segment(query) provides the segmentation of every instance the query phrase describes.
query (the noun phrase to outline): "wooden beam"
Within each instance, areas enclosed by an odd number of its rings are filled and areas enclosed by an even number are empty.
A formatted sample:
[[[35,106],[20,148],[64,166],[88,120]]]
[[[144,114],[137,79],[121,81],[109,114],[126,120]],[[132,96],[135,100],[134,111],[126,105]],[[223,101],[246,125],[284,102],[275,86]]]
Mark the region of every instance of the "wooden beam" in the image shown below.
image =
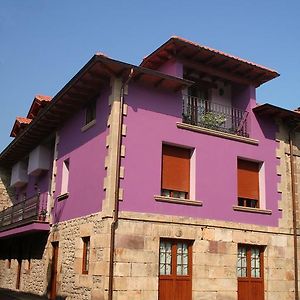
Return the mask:
[[[107,71],[110,75],[115,76],[117,76],[117,74],[109,67],[105,64],[103,62],[99,61],[99,62],[103,69]]]
[[[159,79],[154,85],[154,87],[158,87],[162,84],[165,79],[163,78],[161,79]]]
[[[180,59],[181,63],[185,66],[198,71],[204,72],[212,76],[216,76],[222,78],[222,79],[226,79],[230,81],[242,84],[249,85],[253,83],[249,80],[241,78],[232,74],[230,74],[221,70],[217,70],[214,68],[198,62],[192,62],[186,59],[181,58],[183,59]]]
[[[137,82],[143,75],[146,75],[144,73],[140,73],[136,75],[133,77],[133,80]]]
[[[198,62],[205,64],[206,65],[216,57],[216,55],[214,54],[210,55],[208,58],[204,59],[203,59],[200,61]]]
[[[218,63],[212,64],[212,67],[217,68],[218,68],[225,65],[228,61],[228,59],[226,59],[222,60],[222,61]]]

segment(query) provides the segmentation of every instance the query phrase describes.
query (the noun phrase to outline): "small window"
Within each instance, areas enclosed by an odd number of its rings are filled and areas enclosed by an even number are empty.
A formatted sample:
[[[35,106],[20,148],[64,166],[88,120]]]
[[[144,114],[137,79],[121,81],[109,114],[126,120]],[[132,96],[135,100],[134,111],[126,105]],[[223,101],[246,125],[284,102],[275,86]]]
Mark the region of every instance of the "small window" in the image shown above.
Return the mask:
[[[7,268],[10,269],[11,267],[11,258],[8,258],[7,264]]]
[[[62,180],[61,191],[61,195],[67,194],[68,193],[69,179],[69,173],[70,163],[69,159],[67,159],[63,161],[62,172]]]
[[[238,185],[238,206],[241,206],[253,208],[259,208],[260,206],[259,200],[260,196],[259,189],[259,172],[261,164],[258,162],[251,161],[240,159],[238,159],[237,181]]]
[[[86,125],[95,120],[96,118],[96,100],[94,100],[90,102],[86,107],[86,112],[85,125]]]
[[[162,171],[161,194],[162,196],[179,198],[188,199],[190,191],[190,164],[191,150],[189,149],[172,146],[163,144],[162,153]]]
[[[89,268],[90,249],[90,237],[84,237],[83,239],[82,237],[83,243],[83,252],[82,269],[82,274],[88,274]]]

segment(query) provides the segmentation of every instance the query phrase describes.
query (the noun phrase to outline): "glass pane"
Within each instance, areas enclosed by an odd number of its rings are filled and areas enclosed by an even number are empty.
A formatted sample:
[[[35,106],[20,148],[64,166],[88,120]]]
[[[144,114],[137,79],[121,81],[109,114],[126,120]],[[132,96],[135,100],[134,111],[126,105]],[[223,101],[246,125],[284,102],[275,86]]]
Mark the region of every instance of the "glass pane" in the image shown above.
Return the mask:
[[[247,267],[246,252],[246,248],[242,246],[239,246],[238,249],[237,266],[237,276],[240,277],[246,277],[247,275]]]
[[[171,273],[171,243],[162,241],[160,243],[160,266],[159,271],[160,269],[160,275],[170,275]]]
[[[177,243],[177,268],[176,266],[177,275],[188,275],[188,244],[186,243]]]
[[[251,248],[251,277],[259,278],[260,276],[260,252],[259,248],[255,247]]]

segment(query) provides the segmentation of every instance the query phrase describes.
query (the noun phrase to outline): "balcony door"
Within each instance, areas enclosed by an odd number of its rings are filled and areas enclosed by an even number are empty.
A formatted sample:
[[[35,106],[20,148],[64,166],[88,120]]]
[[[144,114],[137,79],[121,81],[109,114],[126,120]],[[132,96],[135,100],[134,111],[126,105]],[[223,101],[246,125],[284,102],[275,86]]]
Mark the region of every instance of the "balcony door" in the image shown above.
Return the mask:
[[[204,87],[196,84],[196,85],[191,86],[188,90],[188,95],[187,102],[189,102],[184,105],[187,107],[188,111],[187,113],[191,119],[190,122],[194,125],[200,125],[202,118],[205,113],[210,111],[209,91],[208,87]]]
[[[192,247],[190,241],[180,240],[170,240],[161,240],[160,244],[159,283],[159,300],[192,300]]]
[[[237,274],[238,276],[238,300],[264,300],[264,284],[263,261],[263,248],[258,246],[250,245],[239,245],[238,248]]]

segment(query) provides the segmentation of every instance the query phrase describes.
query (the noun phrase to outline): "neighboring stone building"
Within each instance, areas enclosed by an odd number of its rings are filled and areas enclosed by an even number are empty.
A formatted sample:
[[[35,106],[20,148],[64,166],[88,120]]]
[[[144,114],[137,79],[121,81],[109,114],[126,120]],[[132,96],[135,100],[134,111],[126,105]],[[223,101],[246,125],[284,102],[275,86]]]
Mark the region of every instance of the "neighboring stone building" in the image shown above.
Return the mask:
[[[36,96],[26,118],[17,118],[12,131],[13,141],[0,155],[1,170],[11,170],[10,185],[7,181],[9,174],[1,171],[0,198],[0,287],[47,295],[51,298],[84,299],[203,300],[258,300],[297,299],[296,252],[300,253],[299,229],[300,225],[299,196],[300,139],[297,130],[300,114],[268,104],[257,106],[254,89],[278,76],[277,72],[218,51],[192,43],[177,37],[173,37],[144,59],[139,67],[114,60],[97,53],[55,97]],[[291,146],[293,150],[294,167],[291,171]]]

